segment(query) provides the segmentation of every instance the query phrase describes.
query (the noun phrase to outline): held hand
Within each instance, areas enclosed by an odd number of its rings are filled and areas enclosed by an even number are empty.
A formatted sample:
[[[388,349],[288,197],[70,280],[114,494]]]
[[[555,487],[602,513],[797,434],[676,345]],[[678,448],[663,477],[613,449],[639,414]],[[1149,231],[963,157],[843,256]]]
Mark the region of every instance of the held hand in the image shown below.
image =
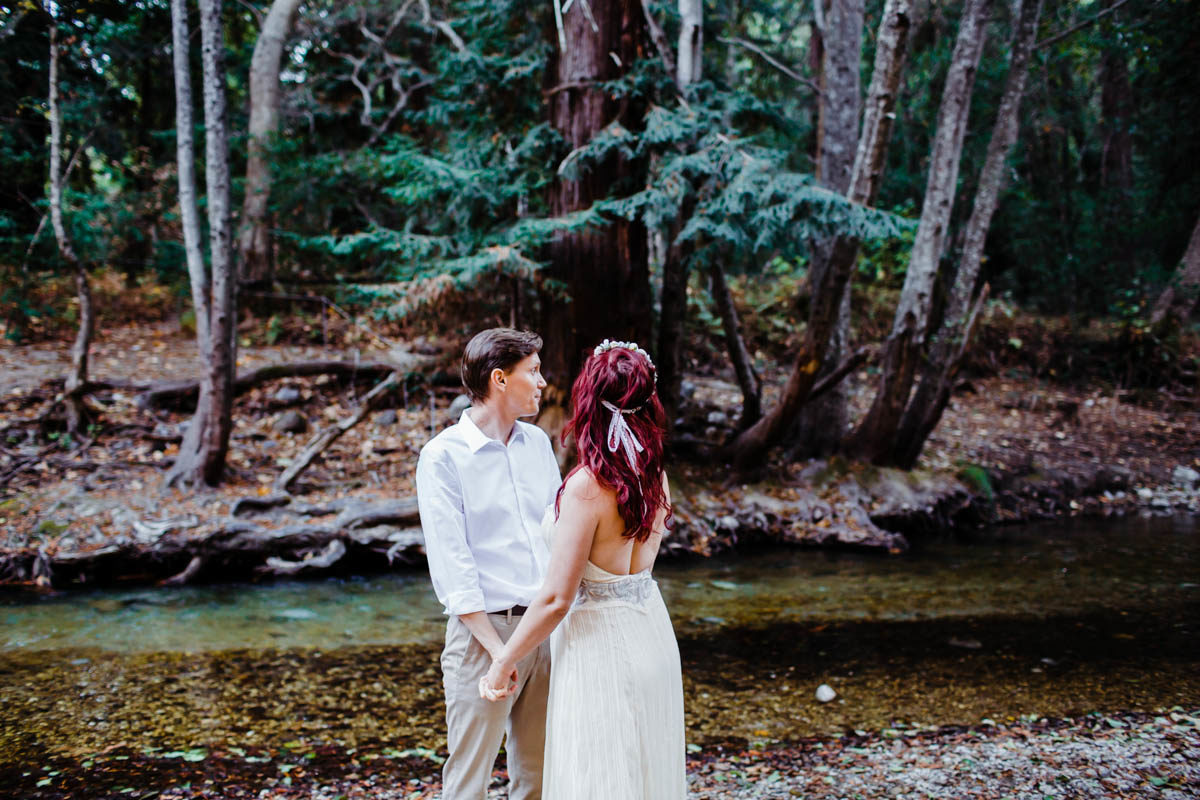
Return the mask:
[[[518,681],[518,673],[515,666],[509,669],[506,673],[498,661],[494,661],[489,671],[480,681],[479,686],[480,696],[493,702],[501,700],[515,693]]]

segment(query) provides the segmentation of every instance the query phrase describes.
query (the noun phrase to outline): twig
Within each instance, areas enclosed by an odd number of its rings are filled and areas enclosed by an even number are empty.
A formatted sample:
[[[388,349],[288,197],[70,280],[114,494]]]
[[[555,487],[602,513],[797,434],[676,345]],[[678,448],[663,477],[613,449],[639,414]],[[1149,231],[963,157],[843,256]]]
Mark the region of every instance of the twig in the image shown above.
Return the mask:
[[[1057,42],[1091,25],[1115,11],[1130,0],[1118,0],[1113,5],[1094,16],[1056,35],[1036,43],[1033,47],[1036,49],[1044,47]]]
[[[737,37],[723,37],[718,39],[719,42],[738,45],[757,54],[774,67],[796,81],[806,86],[817,95],[821,95],[821,90],[816,83],[793,70],[772,56],[756,44]]]
[[[400,384],[400,379],[397,373],[393,372],[363,397],[359,407],[351,416],[317,433],[284,471],[275,482],[274,487],[277,492],[286,492],[295,479],[310,466],[313,460],[343,434],[361,422],[379,401],[390,391]]]

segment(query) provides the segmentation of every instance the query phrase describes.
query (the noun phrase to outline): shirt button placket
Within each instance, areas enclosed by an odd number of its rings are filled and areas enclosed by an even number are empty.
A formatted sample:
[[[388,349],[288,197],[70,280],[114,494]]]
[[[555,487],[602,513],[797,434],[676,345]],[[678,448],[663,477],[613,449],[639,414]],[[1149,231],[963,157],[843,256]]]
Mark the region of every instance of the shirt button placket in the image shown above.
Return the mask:
[[[531,583],[537,583],[537,563],[534,551],[534,543],[529,532],[529,527],[525,518],[516,481],[516,473],[512,458],[512,442],[505,449],[506,459],[508,466],[509,474],[518,516],[527,541],[530,558],[530,577]]]

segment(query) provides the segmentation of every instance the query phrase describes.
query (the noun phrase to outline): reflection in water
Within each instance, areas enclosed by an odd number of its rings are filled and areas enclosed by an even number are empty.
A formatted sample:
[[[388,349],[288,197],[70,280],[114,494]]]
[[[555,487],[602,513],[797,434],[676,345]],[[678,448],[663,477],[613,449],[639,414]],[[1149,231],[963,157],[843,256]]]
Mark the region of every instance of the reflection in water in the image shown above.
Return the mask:
[[[1100,611],[1165,608],[1200,598],[1200,521],[1193,517],[1053,521],[980,533],[970,542],[934,540],[903,557],[828,551],[775,551],[712,561],[663,564],[655,571],[674,621],[681,631],[718,627],[756,626],[771,622],[896,621],[986,616],[1046,616]],[[123,652],[180,652],[250,648],[341,647],[359,645],[438,642],[444,633],[443,618],[426,576],[421,572],[360,579],[69,594],[48,599],[7,598],[0,607],[0,651],[93,648]]]

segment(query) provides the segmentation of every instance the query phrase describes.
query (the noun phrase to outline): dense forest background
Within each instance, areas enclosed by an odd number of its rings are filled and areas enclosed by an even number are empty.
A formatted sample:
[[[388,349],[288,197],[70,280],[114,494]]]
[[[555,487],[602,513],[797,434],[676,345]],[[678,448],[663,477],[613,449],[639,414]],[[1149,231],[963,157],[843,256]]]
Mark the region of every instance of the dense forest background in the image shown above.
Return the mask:
[[[1195,293],[1184,258],[1200,209],[1200,97],[1192,86],[1200,59],[1200,9],[1194,0],[800,3],[747,0],[680,2],[387,1],[178,3],[187,57],[174,61],[171,2],[2,3],[0,29],[0,316],[10,341],[72,335],[80,317],[79,275],[100,288],[94,314],[111,321],[173,316],[195,329],[195,297],[218,301],[189,274],[179,168],[180,67],[196,100],[197,174],[230,180],[229,211],[211,215],[218,193],[198,187],[204,241],[209,241],[206,281],[232,264],[242,316],[262,313],[253,335],[270,342],[291,332],[271,311],[272,297],[322,295],[412,331],[458,330],[501,322],[542,329],[551,381],[565,384],[590,340],[609,333],[653,341],[670,405],[681,373],[727,348],[745,398],[733,455],[743,463],[789,437],[801,455],[844,449],[877,462],[911,465],[940,413],[936,396],[962,358],[937,347],[971,338],[972,303],[1059,316],[1074,330],[1099,322],[1115,340],[1139,343],[1109,379],[1153,386],[1174,369]],[[877,399],[853,436],[821,439],[792,425],[815,388],[807,373],[856,368],[869,358],[883,378]],[[846,185],[856,145],[865,152],[872,99],[888,30],[897,31],[896,91],[874,112],[891,127],[865,193]],[[984,201],[988,157],[1006,112],[1016,121],[1015,142],[993,159],[994,215],[984,215],[975,275],[968,269],[972,214]],[[1152,308],[1169,286],[1184,298],[1181,325],[1152,326]],[[795,363],[779,409],[767,408],[760,374]],[[840,286],[827,249],[851,241],[846,310],[839,311]],[[202,14],[214,13],[224,50],[210,63],[201,44]],[[823,410],[810,403],[804,414],[831,414],[846,429],[845,399],[821,383]],[[1015,108],[1004,99],[1023,48],[1029,70]],[[229,116],[223,134],[207,115],[218,84]],[[255,63],[273,42],[280,61],[256,73]],[[55,177],[61,185],[61,235],[54,224]],[[213,135],[228,149],[228,163],[214,164]],[[856,345],[886,339],[880,350],[854,358]],[[254,103],[279,115],[255,123]],[[956,96],[964,106],[956,124],[949,108]],[[919,281],[913,253],[926,254]],[[884,453],[878,441],[907,440]]]

